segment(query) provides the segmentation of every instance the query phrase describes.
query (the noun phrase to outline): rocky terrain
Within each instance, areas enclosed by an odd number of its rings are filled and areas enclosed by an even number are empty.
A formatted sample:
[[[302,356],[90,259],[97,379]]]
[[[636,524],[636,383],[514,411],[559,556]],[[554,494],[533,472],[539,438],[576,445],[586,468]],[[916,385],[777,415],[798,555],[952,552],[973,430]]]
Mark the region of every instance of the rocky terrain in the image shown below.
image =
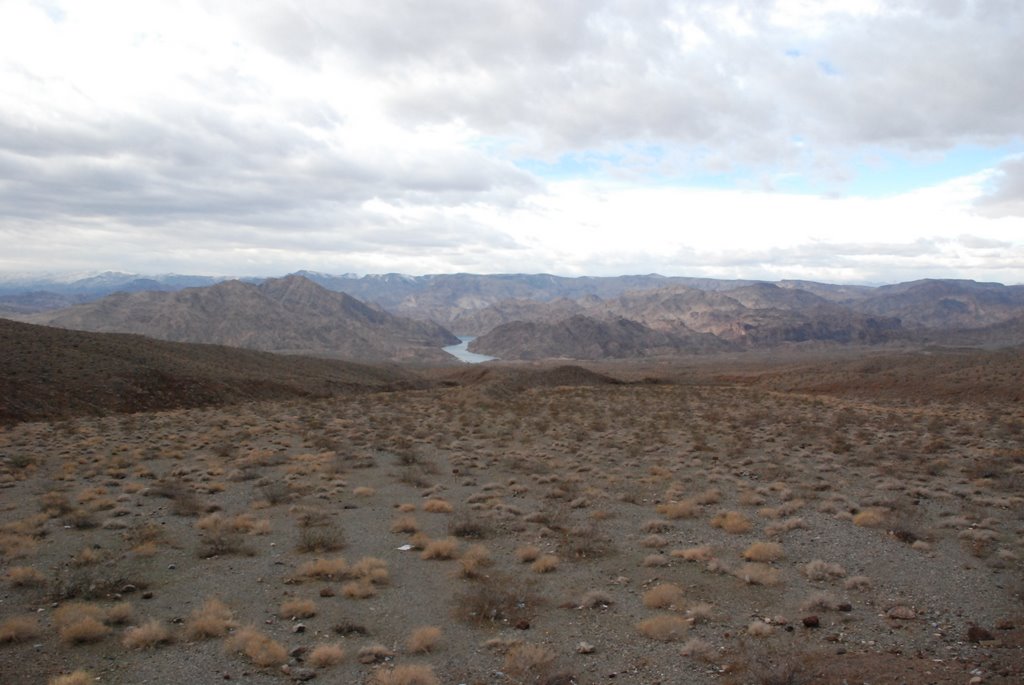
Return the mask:
[[[397,388],[384,368],[376,381],[317,397],[291,397],[50,421],[45,412],[0,430],[0,673],[5,684],[342,682],[369,685],[594,685],[598,683],[795,684],[1017,684],[1024,676],[1024,586],[1022,357],[1014,351],[942,351],[890,354],[843,349],[829,353],[708,355],[668,363],[661,359],[608,361],[596,366],[495,363],[419,370],[420,384]],[[53,331],[73,337],[66,360],[104,339],[140,344],[131,337]],[[218,348],[208,361],[269,357]],[[148,342],[169,354],[200,347]],[[102,397],[106,380],[95,377],[95,393]]]

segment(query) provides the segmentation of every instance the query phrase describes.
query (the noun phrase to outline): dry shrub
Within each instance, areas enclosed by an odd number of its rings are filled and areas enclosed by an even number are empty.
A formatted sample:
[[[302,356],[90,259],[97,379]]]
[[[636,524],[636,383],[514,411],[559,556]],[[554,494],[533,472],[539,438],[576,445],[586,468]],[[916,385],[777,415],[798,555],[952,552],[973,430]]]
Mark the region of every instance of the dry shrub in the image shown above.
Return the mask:
[[[713,646],[708,642],[700,638],[691,638],[680,648],[680,654],[707,663],[714,660],[715,650]]]
[[[869,577],[862,575],[859,575],[848,578],[843,585],[846,590],[856,590],[861,591],[870,589],[871,585],[871,581]]]
[[[752,527],[752,523],[745,515],[740,512],[734,511],[720,512],[710,520],[713,527],[719,528],[730,534],[741,534],[750,531]]]
[[[777,537],[792,530],[799,529],[805,529],[808,527],[805,521],[801,518],[797,517],[789,518],[784,521],[771,524],[765,528],[765,533],[770,537]]]
[[[279,666],[287,662],[288,657],[287,650],[279,643],[253,626],[247,626],[239,630],[228,638],[226,642],[226,649],[231,652],[243,654],[255,665],[261,667]]]
[[[690,619],[693,624],[708,622],[712,619],[714,607],[710,603],[704,602],[699,602],[688,606],[685,615]]]
[[[802,611],[823,610],[835,611],[840,606],[840,602],[832,593],[818,591],[811,594],[800,605]]]
[[[765,637],[769,636],[774,632],[774,628],[769,624],[759,620],[755,620],[748,625],[747,630],[747,634],[756,637]]]
[[[39,571],[33,567],[23,566],[14,566],[9,569],[6,575],[6,579],[12,587],[35,587],[44,585],[46,582],[46,577]]]
[[[90,547],[84,547],[74,556],[71,563],[75,566],[87,566],[95,564],[101,560],[102,556],[100,552],[94,548]]]
[[[191,640],[211,638],[223,636],[236,625],[233,619],[233,612],[222,602],[214,597],[206,600],[202,606],[192,612],[184,628],[186,638]]]
[[[337,665],[343,662],[347,653],[341,643],[320,644],[312,650],[308,657],[308,661],[314,668],[325,668]]]
[[[484,568],[493,565],[493,561],[490,556],[490,552],[483,545],[478,544],[470,546],[459,560],[460,568],[459,575],[464,578],[478,578],[482,573]]]
[[[644,557],[641,563],[642,566],[647,567],[664,567],[670,565],[670,559],[668,556],[661,554],[652,554]]]
[[[532,585],[521,576],[510,576],[498,573],[493,573],[470,585],[467,590],[455,598],[455,616],[466,623],[481,624],[514,624],[521,620],[530,620],[536,609],[544,603],[543,599],[534,592]]]
[[[366,486],[360,486],[353,489],[353,494],[358,497],[368,497],[372,496],[377,493],[374,488]]]
[[[540,548],[534,545],[525,545],[516,549],[515,554],[516,558],[522,563],[529,563],[534,561],[541,555],[542,551]]]
[[[658,641],[667,642],[681,640],[686,634],[690,626],[689,622],[681,616],[670,614],[660,614],[637,623],[636,628],[641,635]]]
[[[344,558],[338,557],[333,559],[317,558],[300,566],[296,573],[297,578],[313,578],[323,580],[339,580],[347,575],[349,566]]]
[[[69,674],[58,676],[53,678],[48,681],[48,685],[93,685],[95,679],[92,674],[84,670],[79,669]]]
[[[598,608],[606,608],[613,604],[613,600],[609,594],[601,590],[590,590],[582,596],[578,604],[579,608],[593,609]]]
[[[454,509],[452,505],[446,500],[439,498],[432,498],[427,500],[422,504],[423,511],[430,513],[451,513]]]
[[[394,652],[382,644],[376,643],[374,644],[365,646],[360,649],[357,654],[358,661],[363,664],[370,664],[382,662],[394,656]]]
[[[130,623],[134,616],[134,609],[130,602],[122,602],[109,607],[105,612],[105,622],[109,624],[118,625],[122,625]]]
[[[887,513],[885,509],[877,508],[869,508],[860,512],[853,516],[853,523],[858,526],[863,527],[878,527],[884,525],[887,519]]]
[[[312,553],[317,552],[322,553],[338,551],[344,548],[346,544],[345,537],[341,529],[333,525],[320,525],[314,526],[301,527],[296,545],[296,550],[301,553]]]
[[[671,520],[687,518],[693,518],[697,516],[699,509],[696,501],[689,500],[673,501],[656,506],[657,513]]]
[[[280,618],[287,619],[308,618],[316,615],[317,611],[315,603],[311,600],[305,599],[295,599],[283,602],[280,607],[278,614]]]
[[[351,599],[367,599],[376,596],[377,590],[375,586],[370,581],[363,579],[346,582],[341,587],[341,591],[344,596]]]
[[[743,552],[742,556],[746,561],[767,562],[776,561],[784,556],[783,548],[780,544],[773,542],[756,542],[752,544]]]
[[[550,554],[545,554],[536,559],[531,565],[531,570],[535,573],[547,573],[555,571],[559,564],[559,559],[556,555]]]
[[[426,653],[434,650],[440,644],[442,633],[440,628],[433,626],[422,626],[413,630],[407,642],[407,648],[410,652],[417,653]]]
[[[665,547],[669,544],[668,540],[664,536],[657,534],[652,534],[641,539],[640,544],[641,547],[656,549],[660,549]]]
[[[377,557],[366,556],[360,559],[350,567],[347,573],[348,577],[378,585],[385,585],[389,582],[390,577],[386,561]]]
[[[36,617],[28,615],[12,616],[0,622],[0,644],[14,643],[34,638],[40,634],[40,627]]]
[[[415,517],[407,515],[396,518],[393,522],[390,528],[392,533],[401,533],[410,534],[418,532],[420,529],[417,521]]]
[[[821,581],[844,577],[846,573],[845,569],[838,564],[834,563],[826,562],[820,559],[815,559],[801,567],[801,572],[810,580],[817,581]]]
[[[713,559],[713,551],[710,545],[702,545],[689,548],[673,550],[670,554],[670,556],[683,559],[687,561],[705,562]]]
[[[554,667],[556,656],[554,652],[546,646],[526,643],[513,644],[506,653],[503,668],[504,672],[521,682],[541,683],[547,674],[551,672]]]
[[[170,631],[158,619],[153,619],[139,626],[130,628],[126,631],[122,639],[122,644],[126,647],[133,649],[150,649],[162,644],[170,643],[172,639]]]
[[[381,669],[375,672],[371,680],[371,685],[441,685],[441,682],[435,674],[431,666],[425,665],[405,665],[395,667],[391,669]]]
[[[101,640],[111,632],[109,628],[100,621],[91,616],[86,616],[69,622],[59,629],[58,634],[62,642],[73,645],[95,642]]]
[[[721,500],[722,496],[721,491],[717,488],[709,488],[695,497],[694,500],[697,504],[702,505],[716,504]]]
[[[778,585],[781,581],[781,574],[779,570],[760,562],[749,562],[742,565],[733,572],[736,577],[749,584],[771,586]]]
[[[459,544],[457,539],[450,537],[439,540],[433,540],[428,543],[421,554],[421,558],[425,560],[447,560],[451,559],[456,555]]]
[[[663,533],[671,530],[672,526],[670,522],[660,519],[650,519],[641,526],[641,530],[646,533]]]
[[[644,606],[650,609],[667,609],[682,610],[684,603],[682,590],[679,586],[672,583],[662,583],[653,587],[645,592],[642,597],[642,601]]]

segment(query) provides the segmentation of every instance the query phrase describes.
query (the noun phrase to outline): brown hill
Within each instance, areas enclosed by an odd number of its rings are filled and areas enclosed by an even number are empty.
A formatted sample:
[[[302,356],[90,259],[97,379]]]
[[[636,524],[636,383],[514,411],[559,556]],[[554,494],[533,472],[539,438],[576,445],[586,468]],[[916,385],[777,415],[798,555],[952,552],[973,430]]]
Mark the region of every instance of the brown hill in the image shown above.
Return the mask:
[[[376,367],[334,360],[282,355],[218,346],[165,342],[134,335],[78,332],[0,319],[0,423],[61,418],[77,415],[97,415],[211,405],[261,399],[300,397],[325,397],[336,393],[418,386],[424,382],[418,376],[397,367]]]
[[[526,360],[564,357],[575,359],[618,359],[715,351],[725,349],[728,345],[712,336],[685,330],[682,326],[670,333],[655,330],[640,323],[623,318],[604,320],[577,315],[557,322],[515,322],[501,325],[470,343],[470,351],[508,359]]]
[[[135,333],[171,341],[215,344],[286,353],[300,353],[361,360],[402,360],[425,361],[447,359],[439,347],[458,343],[458,339],[445,329],[433,323],[402,318],[370,307],[343,293],[332,292],[300,276],[293,275],[282,279],[271,279],[257,285],[234,281],[173,292],[117,293],[95,302],[34,316],[32,322],[86,331]]]
[[[879,287],[871,296],[852,305],[857,311],[876,316],[898,317],[906,327],[952,330],[987,327],[1024,315],[1024,286],[1007,286],[996,283],[982,283],[966,280],[928,280]]]

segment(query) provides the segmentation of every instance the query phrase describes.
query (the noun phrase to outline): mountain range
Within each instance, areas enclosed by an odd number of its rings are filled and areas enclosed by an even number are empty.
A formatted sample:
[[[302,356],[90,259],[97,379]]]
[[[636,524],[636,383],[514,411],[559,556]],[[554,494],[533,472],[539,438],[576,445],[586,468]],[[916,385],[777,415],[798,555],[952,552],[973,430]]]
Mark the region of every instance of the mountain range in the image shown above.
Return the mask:
[[[1024,344],[1024,286],[959,280],[924,280],[876,287],[796,281],[763,282],[649,275],[569,278],[542,274],[480,275],[476,274],[339,276],[300,271],[284,278],[224,281],[212,277],[184,276],[148,278],[119,273],[67,283],[64,293],[43,289],[18,292],[10,280],[0,285],[0,305],[11,318],[73,329],[138,333],[167,340],[221,344],[269,351],[311,354],[360,360],[451,361],[439,348],[458,341],[451,332],[476,337],[469,349],[504,359],[576,358],[583,359],[646,357],[802,345],[896,344],[1004,347]],[[55,309],[67,297],[85,298],[117,283],[136,292],[118,292],[80,305]],[[201,287],[177,287],[204,279],[211,281]],[[20,287],[46,287],[39,280]]]

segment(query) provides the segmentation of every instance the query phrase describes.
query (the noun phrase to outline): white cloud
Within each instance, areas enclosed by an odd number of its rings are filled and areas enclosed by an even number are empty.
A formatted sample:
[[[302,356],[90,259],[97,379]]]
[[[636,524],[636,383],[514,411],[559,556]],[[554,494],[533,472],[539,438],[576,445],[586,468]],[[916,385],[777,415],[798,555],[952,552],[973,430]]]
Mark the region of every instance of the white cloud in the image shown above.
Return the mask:
[[[318,0],[296,3],[275,0],[49,3],[10,0],[0,3],[0,236],[0,270],[74,268],[253,273],[310,268],[339,271],[551,271],[563,273],[646,271],[891,280],[906,274],[952,274],[1021,280],[1021,168],[1019,160],[930,187],[877,198],[827,198],[762,191],[787,179],[839,190],[860,171],[852,160],[864,147],[903,154],[950,151],[960,145],[1020,146],[1024,104],[1013,65],[1024,63],[1024,8],[1018,3],[777,0],[773,2],[578,0],[567,2],[441,0],[429,3]],[[559,180],[540,178],[516,165],[528,157],[555,165]],[[710,191],[685,185],[708,174],[723,174],[732,186]],[[573,170],[565,155],[603,162]]]

